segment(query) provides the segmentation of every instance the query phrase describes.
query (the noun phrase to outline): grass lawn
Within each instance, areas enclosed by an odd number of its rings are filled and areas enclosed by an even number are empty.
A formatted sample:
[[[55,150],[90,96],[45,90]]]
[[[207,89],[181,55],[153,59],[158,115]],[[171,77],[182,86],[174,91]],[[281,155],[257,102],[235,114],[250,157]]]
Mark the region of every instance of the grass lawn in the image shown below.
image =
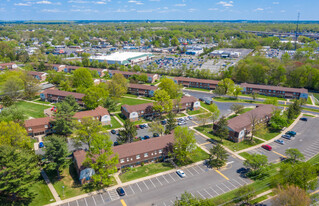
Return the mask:
[[[187,111],[187,114],[190,115],[194,115],[203,113],[207,112],[207,111],[201,108],[200,109],[191,111]]]
[[[125,118],[123,114],[119,113],[115,114],[115,115],[124,125],[125,121]]]
[[[173,169],[174,169],[173,165],[170,164],[172,163],[162,162],[158,162],[160,163],[155,163],[145,164],[147,165],[132,168],[131,170],[125,173],[120,174],[119,177],[120,178],[122,182],[126,182],[140,178],[148,176],[155,174]]]
[[[303,116],[308,117],[317,117],[309,114],[308,114],[303,114]]]
[[[28,117],[38,118],[45,117],[44,113],[44,109],[50,108],[50,106],[41,105],[27,102],[21,101],[18,102],[14,104],[19,108],[23,110]]]
[[[184,113],[180,113],[176,114],[176,117],[183,117],[188,116]]]
[[[220,138],[215,136],[212,132],[212,126],[211,124],[203,126],[195,127],[196,130],[204,134],[209,137],[213,140],[220,143],[233,151],[239,151],[243,149],[250,148],[248,147],[254,146],[263,142],[261,140],[254,138],[254,142],[251,142],[248,140],[243,141],[239,143],[236,143],[226,139],[223,140],[223,142],[220,142]]]
[[[250,100],[242,99],[236,99],[228,97],[214,97],[213,99],[214,101],[223,102],[237,102],[241,103],[239,102],[246,103],[259,103],[259,104],[263,102]]]
[[[209,92],[212,91],[207,89],[201,88],[196,88],[190,87],[186,87],[186,89],[190,90],[201,91]]]
[[[250,154],[247,152],[241,152],[243,153],[240,153],[238,154],[246,159],[249,159],[250,158]]]
[[[258,94],[256,94],[256,98],[272,99],[283,100],[281,101],[286,101],[286,99],[285,98],[277,97],[269,96]],[[247,94],[242,94],[239,96],[253,97],[251,95]]]
[[[255,135],[258,136],[260,138],[261,138],[265,140],[269,140],[275,137],[280,134],[280,131],[274,131],[270,130],[270,131],[266,133],[263,135]]]
[[[255,108],[245,108],[239,112],[238,115],[234,114],[229,116],[228,118],[227,116],[227,120],[231,119],[241,114],[243,114],[254,109]]]
[[[51,102],[47,102],[40,100],[33,100],[33,102],[42,103],[40,104],[48,105],[53,104]]]
[[[307,104],[313,105],[312,104],[312,102],[310,97],[308,96],[307,100]]]
[[[141,119],[137,121],[132,122],[134,123],[132,124],[137,125],[149,122],[150,121],[144,120],[146,119]],[[118,113],[114,115],[117,116],[122,123],[124,124],[125,122],[125,118],[121,113]]]
[[[319,154],[318,154],[307,161],[310,163],[313,164],[318,164],[319,162]]]
[[[44,205],[55,202],[55,200],[52,194],[42,177],[41,175],[38,180],[31,186],[30,191],[36,194],[35,195],[35,196],[31,203],[30,202],[29,206],[33,206]],[[53,201],[50,201],[51,200]]]
[[[151,101],[141,99],[125,98],[124,96],[122,99],[121,97],[120,103],[117,107],[116,111],[120,111],[121,109],[121,105],[127,104],[128,105],[135,105],[147,103],[153,102]],[[134,97],[136,98],[136,96]]]
[[[179,162],[174,162],[179,166],[183,166],[194,163],[199,161],[204,160],[209,158],[209,154],[208,154],[199,147],[198,146],[195,152],[191,157],[190,161],[185,164],[183,164]]]
[[[122,126],[112,115],[111,117],[111,125],[107,125],[103,126],[104,128],[109,129],[113,129],[122,127]],[[111,126],[112,124],[112,128]]]

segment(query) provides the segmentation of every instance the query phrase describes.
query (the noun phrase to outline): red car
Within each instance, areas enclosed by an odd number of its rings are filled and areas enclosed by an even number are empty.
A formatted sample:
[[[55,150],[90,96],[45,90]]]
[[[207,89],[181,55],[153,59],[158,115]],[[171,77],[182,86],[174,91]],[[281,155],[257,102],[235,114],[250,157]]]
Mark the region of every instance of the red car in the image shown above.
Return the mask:
[[[272,147],[268,145],[262,145],[261,147],[269,151],[273,150],[272,149]]]

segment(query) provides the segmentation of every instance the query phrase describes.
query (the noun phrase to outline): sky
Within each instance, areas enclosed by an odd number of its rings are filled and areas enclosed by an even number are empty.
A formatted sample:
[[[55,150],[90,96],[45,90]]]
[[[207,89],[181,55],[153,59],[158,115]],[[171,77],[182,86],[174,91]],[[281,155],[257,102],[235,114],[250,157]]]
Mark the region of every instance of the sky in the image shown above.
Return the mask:
[[[296,20],[299,11],[300,13],[300,20],[319,20],[319,0],[219,0],[0,0],[0,20]]]

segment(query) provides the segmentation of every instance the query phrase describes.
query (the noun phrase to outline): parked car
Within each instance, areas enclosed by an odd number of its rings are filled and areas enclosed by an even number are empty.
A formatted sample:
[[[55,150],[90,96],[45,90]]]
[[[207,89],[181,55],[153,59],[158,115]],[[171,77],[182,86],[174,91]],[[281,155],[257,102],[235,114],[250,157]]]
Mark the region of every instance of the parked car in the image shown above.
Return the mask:
[[[162,125],[166,125],[167,123],[167,121],[166,120],[162,120],[161,123]]]
[[[140,140],[144,140],[146,139],[142,136],[140,136],[139,138]]]
[[[44,143],[43,142],[39,142],[39,148],[43,148],[44,147]]]
[[[284,145],[285,144],[283,140],[280,140],[278,139],[274,141],[274,142]]]
[[[118,146],[119,144],[116,140],[113,144],[113,146]]]
[[[159,137],[159,134],[157,133],[153,133],[153,137]]]
[[[299,119],[302,121],[307,121],[307,118],[303,117]]]
[[[139,129],[144,129],[145,127],[146,126],[142,124],[138,126],[141,128]]]
[[[292,138],[293,137],[287,134],[284,135],[281,136],[281,137],[286,139],[291,140]]]
[[[268,145],[262,145],[261,147],[269,151],[273,150],[272,149],[272,147]]]
[[[111,130],[111,134],[116,134],[116,130]]]
[[[293,131],[289,131],[285,133],[288,135],[293,136],[297,135],[295,134],[297,133]]]
[[[191,120],[194,118],[192,116],[188,116],[188,119]]]
[[[179,176],[183,178],[187,176],[186,175],[183,171],[179,169],[179,170],[176,171],[176,172]]]
[[[123,188],[122,187],[118,187],[116,190],[119,195],[120,196],[124,196],[125,194],[125,192]]]
[[[136,125],[136,128],[139,129],[141,127],[138,125]]]
[[[145,128],[148,128],[149,127],[147,123],[143,124]]]
[[[144,137],[145,139],[149,139],[151,138],[147,135],[145,135]]]

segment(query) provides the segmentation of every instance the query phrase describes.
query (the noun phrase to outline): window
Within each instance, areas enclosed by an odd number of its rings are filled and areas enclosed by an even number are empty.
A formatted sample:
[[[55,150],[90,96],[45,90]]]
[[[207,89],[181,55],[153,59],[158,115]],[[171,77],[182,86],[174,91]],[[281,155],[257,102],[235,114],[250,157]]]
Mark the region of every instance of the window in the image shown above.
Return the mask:
[[[46,128],[48,128],[48,125],[43,126]]]
[[[148,157],[148,153],[144,153],[144,157]]]
[[[145,111],[141,111],[142,115],[144,112]]]
[[[32,131],[32,128],[28,128],[28,131]]]
[[[140,159],[140,155],[136,155],[136,159]]]
[[[129,158],[127,158],[127,162],[129,162]]]
[[[154,154],[157,155],[157,152],[155,150]]]
[[[162,150],[159,150],[159,154],[163,153],[162,152]]]
[[[121,158],[120,163],[124,163],[124,159],[122,159]]]

